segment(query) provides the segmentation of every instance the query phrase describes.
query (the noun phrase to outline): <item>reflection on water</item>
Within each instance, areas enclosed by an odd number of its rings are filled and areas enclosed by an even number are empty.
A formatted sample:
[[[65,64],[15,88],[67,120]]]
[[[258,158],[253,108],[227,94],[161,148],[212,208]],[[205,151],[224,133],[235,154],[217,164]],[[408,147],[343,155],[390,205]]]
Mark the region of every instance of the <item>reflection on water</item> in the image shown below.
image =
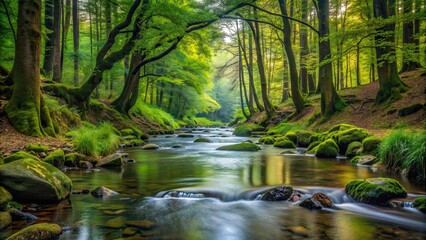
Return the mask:
[[[218,129],[203,134],[211,139],[214,143],[194,143],[192,139],[161,136],[150,140],[163,148],[155,151],[146,151],[135,149],[122,150],[129,153],[129,157],[136,160],[136,164],[130,164],[114,169],[102,169],[98,172],[89,172],[81,171],[67,173],[73,180],[75,190],[92,189],[101,185],[121,193],[109,199],[96,199],[89,195],[72,195],[69,202],[63,202],[59,206],[33,213],[43,220],[56,222],[62,225],[66,230],[59,239],[113,239],[123,237],[125,222],[135,220],[149,220],[156,223],[155,229],[142,229],[135,235],[150,239],[292,239],[300,238],[323,239],[423,239],[426,235],[425,216],[416,210],[409,209],[395,210],[354,203],[344,193],[344,186],[353,179],[385,176],[384,172],[373,172],[369,169],[355,166],[333,159],[317,159],[311,156],[290,155],[286,156],[279,154],[281,150],[268,146],[262,146],[263,150],[255,153],[216,151],[217,147],[242,141],[247,138],[232,137],[229,131]],[[320,191],[330,196],[336,204],[336,208],[332,210],[311,211],[285,202],[266,202],[255,200],[256,196],[272,186],[290,185],[305,193],[310,194]],[[391,176],[402,183],[409,193],[411,199],[420,194],[426,194],[421,186],[415,186],[398,176]],[[106,221],[117,218],[124,219],[122,226],[115,228],[105,225]],[[15,230],[9,229],[0,233],[0,238],[7,236]],[[171,148],[179,144],[180,148]],[[217,137],[219,133],[226,136]],[[29,223],[22,222],[21,226]]]

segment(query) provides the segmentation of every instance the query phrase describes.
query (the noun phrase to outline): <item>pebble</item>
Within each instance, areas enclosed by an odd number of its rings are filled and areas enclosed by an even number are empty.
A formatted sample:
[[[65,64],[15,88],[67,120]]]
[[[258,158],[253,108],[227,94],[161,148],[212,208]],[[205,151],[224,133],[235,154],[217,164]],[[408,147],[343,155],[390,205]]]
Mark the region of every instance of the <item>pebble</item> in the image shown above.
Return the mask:
[[[127,221],[126,223],[128,226],[135,227],[145,230],[149,230],[155,228],[156,224],[155,222],[147,220],[141,220],[139,221]]]

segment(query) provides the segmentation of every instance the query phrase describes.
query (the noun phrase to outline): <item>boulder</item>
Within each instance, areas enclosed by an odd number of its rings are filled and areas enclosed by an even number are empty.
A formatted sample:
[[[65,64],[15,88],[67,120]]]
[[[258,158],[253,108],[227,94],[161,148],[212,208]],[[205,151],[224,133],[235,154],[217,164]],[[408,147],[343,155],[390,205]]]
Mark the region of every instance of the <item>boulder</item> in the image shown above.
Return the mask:
[[[353,142],[349,144],[345,154],[348,157],[353,157],[357,155],[357,151],[362,148],[362,143],[357,141],[356,141],[354,142]]]
[[[143,146],[142,147],[143,150],[156,150],[160,148],[161,147],[156,144],[150,143],[149,143]]]
[[[251,136],[252,131],[253,132],[260,131],[264,131],[264,127],[261,126],[256,124],[251,123],[247,123],[239,126],[234,130],[233,134],[237,136]]]
[[[24,212],[15,208],[12,207],[7,210],[10,215],[11,215],[13,220],[26,220],[33,221],[39,219],[36,216],[30,213]]]
[[[267,191],[262,195],[261,200],[268,201],[282,201],[289,200],[291,197],[293,193],[293,188],[290,186],[278,186]]]
[[[65,155],[62,149],[58,149],[54,151],[47,156],[44,161],[58,168],[62,168],[64,167],[65,159]]]
[[[380,205],[384,205],[390,200],[396,198],[403,198],[407,196],[407,193],[404,188],[400,185],[398,181],[390,178],[370,178],[365,180],[361,179],[354,180],[347,184],[345,190],[348,195],[356,201],[365,203],[369,204]]]
[[[369,136],[369,132],[367,130],[360,128],[355,128],[357,127],[353,128],[342,131],[337,132],[334,138],[335,138],[336,142],[337,143],[342,154],[344,154],[346,151],[350,143],[355,142],[355,141],[362,142],[365,138]]]
[[[156,227],[156,223],[152,221],[148,220],[139,220],[135,221],[127,221],[126,224],[127,226],[132,227],[138,228],[144,230],[150,230]]]
[[[379,146],[382,141],[382,140],[376,137],[366,137],[362,142],[362,152],[365,153],[373,153],[377,152]]]
[[[328,139],[316,146],[315,156],[319,158],[334,158],[338,155],[339,151],[339,148],[333,139]]]
[[[0,186],[0,211],[1,211],[6,209],[8,203],[12,201],[13,197],[12,196],[7,190]]]
[[[415,199],[413,203],[413,207],[414,207],[424,213],[426,213],[426,196],[422,196],[424,197],[419,197]]]
[[[288,140],[283,140],[275,142],[273,146],[279,148],[294,148],[296,147],[292,141]]]
[[[331,208],[333,204],[333,202],[326,194],[319,192],[317,193],[316,193],[309,198],[305,199],[298,205],[309,209],[316,209],[327,208]]]
[[[261,143],[267,145],[271,145],[275,143],[275,139],[274,138],[270,136],[265,136],[267,137],[263,137],[259,139],[259,143]]]
[[[107,198],[111,196],[113,196],[119,194],[119,193],[105,187],[101,186],[96,188],[90,192],[92,196],[99,198]]]
[[[357,164],[360,165],[366,166],[370,166],[374,164],[378,161],[378,158],[372,155],[362,155],[364,156],[359,156],[358,159]]]
[[[41,223],[37,224],[35,224],[25,228],[19,231],[6,239],[7,240],[24,240],[22,239],[29,240],[49,240],[57,238],[62,232],[62,228],[57,224]]]
[[[198,142],[211,143],[212,141],[206,138],[196,138],[198,139],[194,140],[194,142]]]
[[[46,152],[49,148],[49,146],[39,144],[35,143],[33,144],[29,144],[25,147],[27,151],[31,151],[37,153]]]
[[[8,163],[18,160],[24,159],[27,158],[39,161],[41,160],[37,157],[29,153],[22,151],[18,151],[7,157],[3,159],[3,160],[5,164]]]
[[[260,149],[260,147],[253,143],[237,143],[239,144],[235,144],[224,146],[217,148],[217,150],[232,151],[259,151]]]
[[[122,154],[120,153],[115,153],[110,155],[109,155],[97,162],[96,167],[110,167],[121,166],[122,162]]]
[[[123,228],[127,225],[125,225],[126,219],[124,217],[120,216],[121,217],[116,217],[109,220],[103,225],[104,227],[118,229]]]
[[[0,231],[7,227],[8,226],[12,223],[12,219],[11,215],[7,212],[0,212]]]
[[[65,161],[64,165],[68,167],[80,167],[81,163],[82,162],[87,160],[87,158],[85,155],[78,153],[70,153],[65,155]]]
[[[11,193],[15,201],[22,202],[47,203],[58,202],[63,199],[68,197],[72,188],[72,183],[71,179],[58,169],[47,163],[30,159],[22,159],[0,166],[0,184]]]

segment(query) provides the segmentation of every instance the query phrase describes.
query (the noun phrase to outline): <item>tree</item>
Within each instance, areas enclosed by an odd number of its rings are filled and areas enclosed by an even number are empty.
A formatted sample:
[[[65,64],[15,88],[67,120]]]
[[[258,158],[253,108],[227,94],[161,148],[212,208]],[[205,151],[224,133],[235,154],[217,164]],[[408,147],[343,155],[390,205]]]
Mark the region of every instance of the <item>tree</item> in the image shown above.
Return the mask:
[[[418,54],[416,54],[418,46],[416,46],[416,42],[414,28],[414,21],[410,18],[404,22],[403,27],[403,60],[402,67],[400,71],[401,72],[411,71],[416,69],[420,67],[418,60]],[[403,0],[403,6],[404,14],[408,15],[412,14],[413,6],[413,0]],[[420,6],[415,6],[418,7]]]
[[[377,29],[378,33],[375,36],[376,48],[377,68],[379,80],[379,89],[376,98],[376,103],[381,103],[399,98],[400,94],[406,90],[406,85],[401,80],[398,74],[396,62],[396,56],[394,42],[395,22],[387,23]],[[373,3],[374,17],[385,20],[395,15],[395,0],[374,0]]]
[[[53,17],[54,11],[53,1],[51,0],[45,0],[45,26],[47,31],[45,43],[44,61],[43,66],[43,71],[46,76],[50,77],[52,72],[53,64],[53,49],[54,43],[53,45],[54,37],[54,21]]]
[[[54,0],[54,23],[53,32],[54,30],[53,37],[53,81],[58,82],[62,81],[61,80],[62,67],[61,66],[61,42],[60,38],[61,36],[61,23],[62,19],[61,15],[62,11],[62,0]]]
[[[73,31],[74,61],[74,84],[76,87],[79,83],[79,17],[78,4],[78,0],[72,0],[72,15],[73,27]]]
[[[41,34],[41,0],[19,0],[16,49],[15,47],[14,74],[13,72],[14,84],[13,93],[11,98],[5,108],[9,120],[18,131],[27,135],[40,137],[47,134],[53,136],[54,130],[48,108],[44,103],[40,88],[40,56]]]
[[[329,0],[318,0],[317,5],[318,10],[319,38],[319,59],[320,63],[319,72],[319,83],[321,91],[321,111],[324,118],[325,119],[333,114],[337,111],[341,109],[345,105],[342,99],[338,95],[335,89],[332,78],[333,74],[331,59],[331,52],[329,36]]]

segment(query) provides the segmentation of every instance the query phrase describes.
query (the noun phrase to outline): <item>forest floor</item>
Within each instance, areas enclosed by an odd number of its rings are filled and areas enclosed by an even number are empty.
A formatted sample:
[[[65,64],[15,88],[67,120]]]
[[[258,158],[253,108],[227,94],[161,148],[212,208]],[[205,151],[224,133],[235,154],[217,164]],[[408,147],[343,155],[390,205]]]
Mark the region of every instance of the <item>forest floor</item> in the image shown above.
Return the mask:
[[[401,74],[402,79],[408,86],[408,90],[402,94],[400,99],[391,103],[375,104],[374,100],[379,86],[378,82],[376,82],[356,87],[340,90],[339,95],[349,104],[341,112],[337,113],[325,122],[320,122],[320,96],[317,94],[308,97],[309,105],[302,113],[295,115],[291,118],[290,122],[298,122],[302,123],[309,122],[310,128],[314,130],[324,130],[329,128],[334,125],[341,123],[348,123],[367,129],[376,136],[380,137],[386,135],[391,129],[398,128],[415,128],[419,129],[424,127],[426,116],[425,106],[426,102],[426,76],[421,76],[421,71],[413,71]],[[9,122],[3,110],[6,101],[0,99],[0,153],[7,153],[22,149],[29,143],[39,143],[44,145],[48,145],[52,148],[57,148],[66,145],[66,139],[60,136],[55,138],[51,137],[37,138],[24,135],[17,132]],[[123,121],[117,121],[117,117],[109,111],[104,108],[102,110],[89,114],[89,121],[94,122],[99,121],[99,119],[112,121],[119,129]],[[273,119],[272,123],[277,124],[295,110],[292,104],[289,100],[288,103],[280,105]],[[152,129],[160,130],[160,126],[150,122],[140,117],[131,117],[132,121],[140,128],[145,131]],[[422,104],[424,108],[414,113],[403,117],[398,115],[398,110],[417,103]],[[251,121],[257,122],[262,118],[262,114],[256,114]]]

